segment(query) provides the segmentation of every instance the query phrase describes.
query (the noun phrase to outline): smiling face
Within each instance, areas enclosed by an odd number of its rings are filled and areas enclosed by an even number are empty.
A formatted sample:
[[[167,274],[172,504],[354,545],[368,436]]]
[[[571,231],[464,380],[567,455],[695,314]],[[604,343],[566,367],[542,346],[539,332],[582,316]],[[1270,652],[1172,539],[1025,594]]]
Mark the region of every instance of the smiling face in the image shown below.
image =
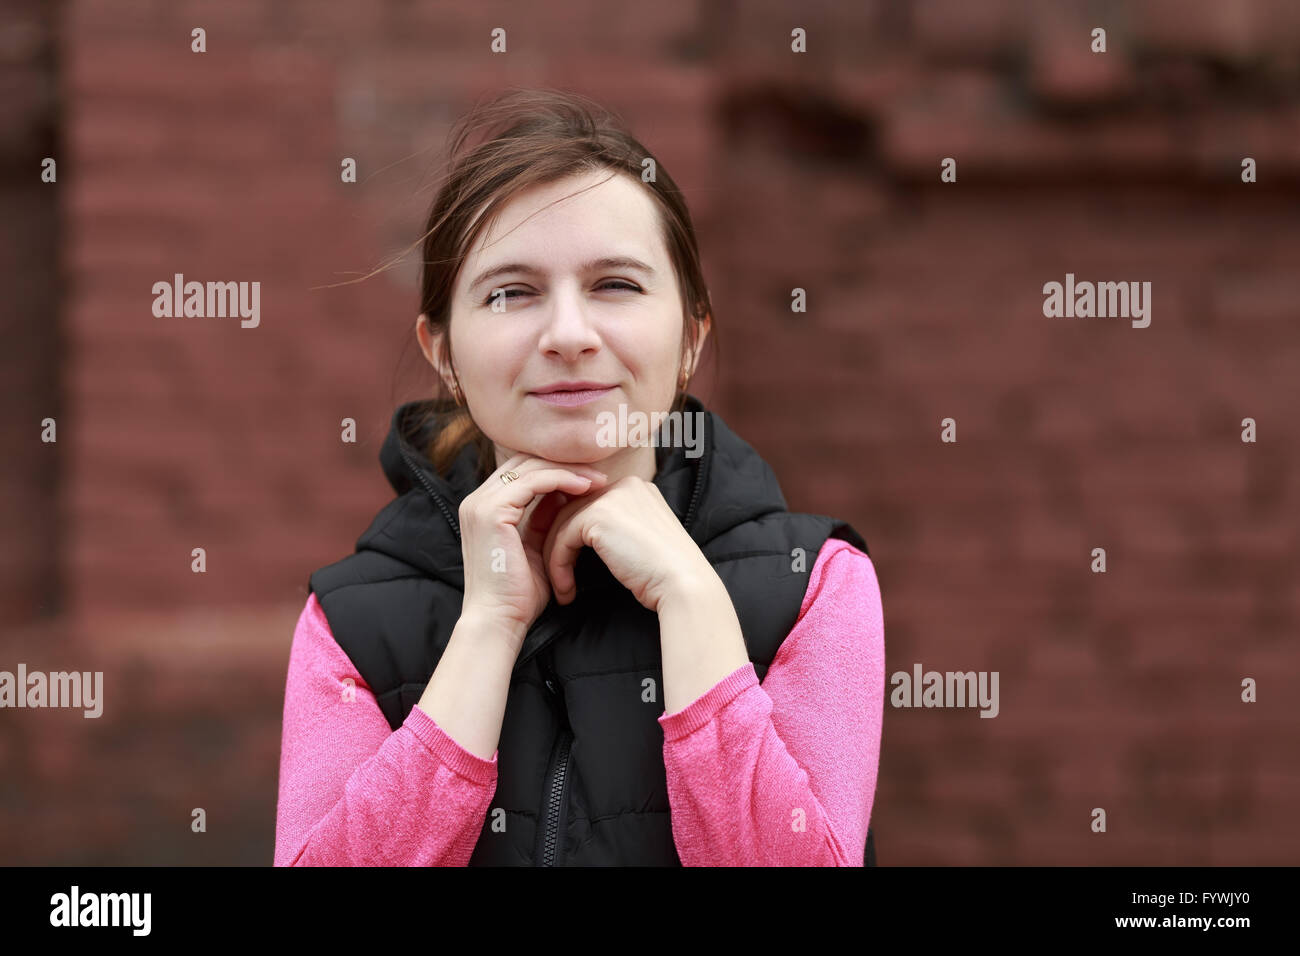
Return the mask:
[[[656,203],[633,178],[606,169],[527,189],[514,196],[476,240],[460,270],[452,300],[450,326],[452,368],[443,366],[439,338],[421,317],[416,326],[422,350],[449,386],[457,379],[476,424],[496,444],[497,464],[520,452],[562,462],[594,464],[614,477],[630,474],[654,477],[653,447],[609,448],[597,443],[600,412],[662,412],[671,409],[682,371],[692,372],[709,326],[703,322],[694,354],[683,357],[683,303],[664,241]],[[576,383],[594,383],[604,389],[582,395],[572,390]],[[559,385],[567,390],[542,397]]]

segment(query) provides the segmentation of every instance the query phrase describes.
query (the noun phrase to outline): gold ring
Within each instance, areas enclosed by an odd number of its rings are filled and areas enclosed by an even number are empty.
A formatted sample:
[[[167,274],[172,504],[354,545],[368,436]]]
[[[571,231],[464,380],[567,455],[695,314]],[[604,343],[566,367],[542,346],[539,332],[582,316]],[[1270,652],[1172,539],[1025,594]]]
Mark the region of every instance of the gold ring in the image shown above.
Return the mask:
[[[503,473],[500,477],[504,484],[508,484],[512,481],[517,480],[520,476],[515,471],[511,470]]]

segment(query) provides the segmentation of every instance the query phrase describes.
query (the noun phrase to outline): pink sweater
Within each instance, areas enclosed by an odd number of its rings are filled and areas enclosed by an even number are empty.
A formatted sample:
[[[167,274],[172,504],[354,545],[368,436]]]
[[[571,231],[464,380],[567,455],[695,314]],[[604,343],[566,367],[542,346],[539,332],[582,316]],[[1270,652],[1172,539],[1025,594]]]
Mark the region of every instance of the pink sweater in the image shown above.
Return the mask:
[[[829,539],[817,557],[799,617],[760,684],[751,662],[736,670],[682,710],[659,716],[675,847],[684,866],[861,866],[877,778],[885,688],[883,616],[878,584],[870,558],[844,541]],[[467,865],[495,792],[498,750],[489,761],[465,750],[417,705],[393,732],[372,694],[336,641],[313,593],[298,620],[287,670],[274,865]],[[345,679],[355,684],[355,701],[344,701]]]

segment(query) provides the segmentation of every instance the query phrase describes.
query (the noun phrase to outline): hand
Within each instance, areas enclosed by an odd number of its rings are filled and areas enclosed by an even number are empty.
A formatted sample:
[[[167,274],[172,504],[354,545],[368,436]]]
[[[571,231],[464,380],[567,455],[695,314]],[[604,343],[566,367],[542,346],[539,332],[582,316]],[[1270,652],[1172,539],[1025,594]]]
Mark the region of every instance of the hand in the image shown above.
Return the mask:
[[[542,558],[542,545],[558,510],[592,489],[606,486],[607,476],[586,465],[564,465],[520,453],[506,462],[463,500],[459,508],[465,582],[462,614],[482,614],[486,619],[505,624],[520,640],[549,601],[551,587]],[[500,476],[512,469],[520,478],[504,484]]]
[[[544,564],[559,603],[567,604],[577,595],[573,567],[583,546],[592,546],[614,577],[634,594],[639,603],[657,613],[665,600],[684,594],[690,582],[717,580],[716,573],[664,499],[656,484],[631,475],[564,505],[554,517],[543,547]]]

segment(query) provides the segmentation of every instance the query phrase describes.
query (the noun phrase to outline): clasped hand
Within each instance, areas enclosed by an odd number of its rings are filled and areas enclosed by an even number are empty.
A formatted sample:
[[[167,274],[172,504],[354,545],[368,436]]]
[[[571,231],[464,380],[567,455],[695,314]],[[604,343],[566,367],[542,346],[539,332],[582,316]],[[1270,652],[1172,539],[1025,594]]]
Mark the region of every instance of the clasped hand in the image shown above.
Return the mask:
[[[553,595],[560,604],[569,604],[576,595],[574,567],[582,547],[591,546],[612,573],[643,606],[657,613],[666,601],[684,593],[693,584],[716,574],[654,484],[634,475],[613,481],[591,466],[562,464],[521,453],[506,462],[460,504],[460,519],[465,566],[465,606],[506,618],[526,631]],[[512,470],[520,477],[505,484],[500,476]]]

